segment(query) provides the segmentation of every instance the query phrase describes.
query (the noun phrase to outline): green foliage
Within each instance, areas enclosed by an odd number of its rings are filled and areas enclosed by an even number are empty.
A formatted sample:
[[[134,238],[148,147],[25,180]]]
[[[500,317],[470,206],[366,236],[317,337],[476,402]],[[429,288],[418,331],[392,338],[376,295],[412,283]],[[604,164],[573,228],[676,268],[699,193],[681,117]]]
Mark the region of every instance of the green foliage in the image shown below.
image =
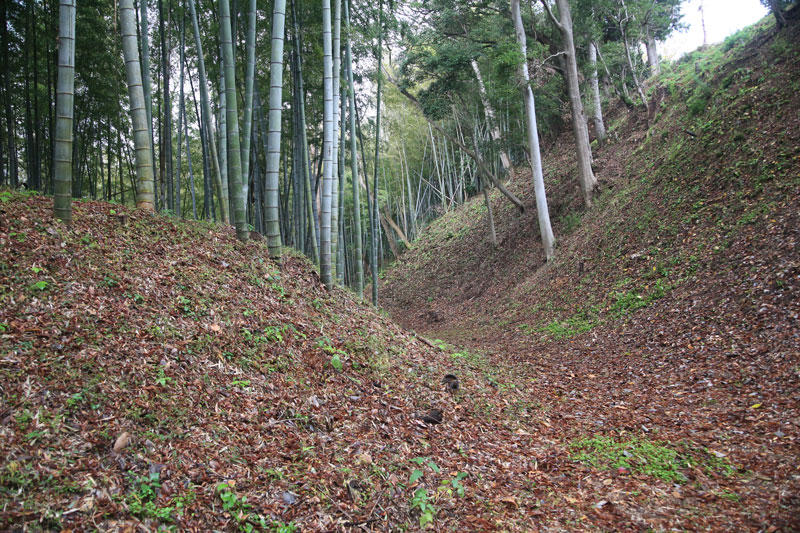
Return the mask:
[[[583,333],[592,329],[597,323],[597,308],[593,306],[586,309],[582,309],[578,311],[573,315],[562,321],[558,320],[554,320],[541,328],[541,331],[556,339],[568,338]]]
[[[655,281],[653,288],[649,293],[642,294],[636,290],[632,290],[612,292],[610,296],[613,300],[609,308],[611,315],[617,318],[649,305],[654,301],[663,297],[670,288],[665,278],[660,278]]]
[[[167,505],[159,505],[157,501],[161,487],[160,476],[159,472],[152,472],[148,475],[133,479],[134,490],[126,496],[124,501],[131,513],[142,518],[152,518],[167,522],[172,522],[182,517],[185,508],[195,500],[195,495],[192,489],[184,495],[174,497],[170,499]]]
[[[688,480],[681,470],[696,467],[705,467],[708,471],[720,472],[726,475],[732,474],[735,470],[729,462],[720,454],[696,448],[684,442],[678,448],[665,442],[648,440],[634,436],[626,440],[617,440],[612,437],[598,436],[576,440],[570,443],[571,455],[572,460],[578,461],[600,469],[609,469],[624,468],[634,472],[645,474],[665,481],[682,483]]]
[[[164,367],[159,365],[156,371],[156,376],[155,381],[159,386],[166,387],[172,384],[174,380],[170,377],[166,376]]]
[[[427,488],[421,487],[414,492],[410,502],[410,508],[419,514],[418,518],[420,528],[425,528],[426,526],[434,521],[437,511],[433,504],[430,502]]]
[[[40,292],[46,290],[48,287],[48,282],[43,280],[41,280],[34,283],[29,287],[33,291],[38,291]]]
[[[337,371],[341,371],[342,369],[342,364],[340,356],[338,353],[334,353],[331,357],[330,359],[330,363],[333,368]]]
[[[566,236],[570,234],[581,225],[581,215],[576,212],[570,212],[561,216],[559,220],[560,223],[563,227],[563,232]]]
[[[216,492],[222,503],[223,508],[234,520],[239,531],[249,533],[256,530],[271,531],[278,533],[295,533],[298,529],[297,525],[292,522],[287,524],[279,521],[268,522],[264,517],[254,511],[252,506],[247,501],[247,496],[237,496],[233,485],[228,483],[219,483],[216,488]]]

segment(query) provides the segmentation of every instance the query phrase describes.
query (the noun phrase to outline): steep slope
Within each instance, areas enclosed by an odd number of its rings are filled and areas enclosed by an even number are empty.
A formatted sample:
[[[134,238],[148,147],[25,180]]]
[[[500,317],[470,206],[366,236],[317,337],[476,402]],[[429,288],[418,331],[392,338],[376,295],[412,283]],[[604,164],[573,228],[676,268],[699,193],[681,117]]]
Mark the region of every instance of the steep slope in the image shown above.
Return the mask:
[[[793,11],[794,24],[777,35],[769,19],[707,50],[695,52],[665,72],[650,85],[650,117],[617,108],[610,112],[611,143],[594,151],[601,192],[592,210],[580,209],[571,142],[566,135],[545,150],[545,169],[558,246],[557,260],[543,266],[528,175],[514,175],[510,189],[525,198],[530,211],[521,217],[495,193],[499,247],[493,250],[486,237],[486,210],[479,198],[437,220],[385,276],[383,298],[393,317],[408,327],[485,354],[494,365],[516,375],[532,408],[526,414],[542,430],[578,442],[587,438],[691,439],[756,475],[734,489],[738,510],[729,516],[731,528],[768,528],[780,515],[797,528],[799,486],[794,470],[800,447],[800,355],[800,257],[797,252],[800,239],[800,81],[797,9]],[[692,509],[699,499],[722,499],[707,487],[691,497],[680,490],[661,495],[670,516],[664,523],[652,515],[638,523],[653,527],[707,528],[709,516],[728,512]],[[614,511],[635,522],[643,516],[627,508],[629,496],[604,497],[603,485],[588,483],[586,491],[615,504]],[[782,496],[764,494],[767,479]]]
[[[451,360],[446,353],[410,336],[341,289],[327,292],[304,259],[288,256],[281,267],[269,261],[264,242],[239,243],[230,229],[158,216],[99,202],[76,202],[71,229],[52,220],[52,199],[0,190],[0,524],[2,530],[152,530],[162,527],[201,530],[330,530],[363,527],[417,527],[426,512],[443,525],[489,515],[503,522],[503,512],[489,514],[482,503],[504,493],[490,490],[489,483],[501,485],[503,453],[493,453],[503,444],[530,451],[540,447],[505,421],[478,415],[500,401],[478,372]],[[453,371],[470,396],[451,394],[441,378]],[[434,407],[442,412],[440,425],[420,419]],[[415,469],[424,469],[424,477],[408,481]]]

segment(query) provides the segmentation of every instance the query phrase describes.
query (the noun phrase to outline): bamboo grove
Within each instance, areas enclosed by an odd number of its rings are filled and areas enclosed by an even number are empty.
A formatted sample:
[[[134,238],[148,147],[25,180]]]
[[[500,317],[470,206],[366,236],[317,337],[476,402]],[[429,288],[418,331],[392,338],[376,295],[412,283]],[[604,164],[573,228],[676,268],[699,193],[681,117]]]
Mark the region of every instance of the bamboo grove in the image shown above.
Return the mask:
[[[323,283],[347,285],[362,296],[368,283],[376,305],[380,266],[398,256],[434,218],[480,193],[488,206],[489,238],[495,241],[488,190],[493,188],[522,211],[525,207],[504,185],[513,166],[531,168],[539,233],[548,260],[554,253],[556,239],[550,226],[539,140],[570,129],[575,136],[576,180],[584,204],[590,206],[597,181],[591,166],[591,149],[605,140],[602,107],[615,98],[634,108],[648,108],[644,79],[659,72],[657,43],[681,25],[679,0],[434,0],[369,2],[358,0],[8,0],[0,8],[0,42],[3,48],[0,90],[0,184],[54,194],[54,216],[69,223],[72,199],[101,199],[176,216],[232,225],[241,241],[264,235],[272,257],[278,260],[284,247],[294,247],[318,264]]]

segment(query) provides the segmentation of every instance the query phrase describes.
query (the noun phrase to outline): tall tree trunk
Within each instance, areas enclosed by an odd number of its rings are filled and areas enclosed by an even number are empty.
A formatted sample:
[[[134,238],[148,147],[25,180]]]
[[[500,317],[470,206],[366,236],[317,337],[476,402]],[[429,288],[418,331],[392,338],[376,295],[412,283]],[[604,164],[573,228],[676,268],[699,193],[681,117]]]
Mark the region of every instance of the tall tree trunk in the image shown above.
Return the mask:
[[[378,191],[378,177],[380,158],[380,131],[382,75],[382,48],[383,44],[382,40],[383,34],[383,0],[379,0],[378,40],[376,53],[377,57],[377,69],[376,67],[377,85],[376,122],[375,145],[373,192],[372,242],[371,249],[372,302],[374,306],[378,307],[378,252],[379,240],[378,236],[379,226]]]
[[[472,59],[471,64],[477,80],[482,104],[484,108],[485,117],[491,128],[492,139],[496,142],[500,151],[500,157],[503,168],[505,174],[508,174],[511,168],[510,159],[505,149],[500,145],[501,139],[500,131],[496,121],[494,110],[489,100],[480,70],[476,59]]]
[[[150,141],[150,131],[147,125],[147,118],[139,59],[133,4],[133,0],[119,0],[120,22],[130,102],[130,110],[134,133],[134,143],[136,154],[137,191],[136,200],[136,207],[153,211],[155,202],[152,147]]]
[[[146,112],[147,124],[150,141],[152,158],[151,165],[153,169],[155,181],[155,154],[152,148],[154,145],[154,137],[152,107],[152,86],[150,68],[149,32],[148,11],[148,0],[139,0],[141,32],[141,75]]]
[[[244,111],[241,150],[243,195],[246,201],[248,197],[248,189],[250,169],[250,152],[253,109],[253,92],[255,69],[255,45],[256,23],[256,0],[249,0],[247,14],[248,21],[246,39],[246,53],[245,92]]]
[[[188,130],[186,126],[185,101],[185,19],[185,12],[181,12],[179,55],[179,98],[178,121],[178,137],[177,152],[178,168],[177,177],[175,181],[174,195],[175,199],[177,215],[182,218],[183,212],[180,195],[182,174],[181,155],[183,149],[181,141],[185,131],[187,137],[186,140],[188,148]],[[191,173],[191,156],[187,149],[187,161]]]
[[[343,285],[345,281],[345,273],[344,269],[345,255],[344,222],[344,179],[345,157],[345,100],[340,97],[339,114],[339,161],[337,167],[338,176],[336,178],[338,185],[337,218],[337,235],[338,233],[336,260],[336,277],[338,285]]]
[[[18,157],[16,145],[15,119],[11,103],[12,94],[10,82],[11,74],[8,60],[10,52],[10,45],[8,35],[8,10],[11,2],[2,2],[2,6],[0,6],[0,48],[2,48],[2,71],[0,75],[3,79],[4,109],[6,124],[6,140],[8,153],[9,181],[12,188],[16,188],[19,184],[18,161]]]
[[[333,48],[333,60],[332,64],[333,72],[333,122],[334,120],[332,171],[333,176],[331,204],[331,224],[332,228],[331,241],[332,269],[334,278],[338,279],[336,268],[338,261],[339,208],[339,159],[340,100],[341,54],[341,0],[334,0],[333,38],[332,42]]]
[[[279,200],[279,175],[281,144],[281,119],[283,80],[283,60],[285,13],[285,0],[275,0],[273,6],[271,52],[268,132],[266,162],[266,183],[265,187],[266,199],[266,230],[270,257],[279,258],[281,251],[281,239],[278,208]]]
[[[334,131],[333,87],[331,16],[330,0],[322,0],[323,61],[323,86],[324,100],[323,123],[323,173],[320,229],[320,270],[322,282],[329,288],[333,285],[332,271],[331,228],[332,219],[333,163],[334,156],[333,151]]]
[[[41,141],[41,122],[39,118],[39,102],[38,95],[39,91],[38,66],[38,36],[35,7],[31,1],[31,22],[33,33],[32,47],[33,53],[33,128],[33,168],[31,173],[32,183],[30,183],[32,189],[38,191],[42,189],[41,176],[41,151],[40,147]]]
[[[219,163],[221,175],[220,179],[221,187],[219,191],[220,203],[224,205],[224,210],[229,213],[229,222],[233,223],[229,190],[229,170],[227,140],[227,107],[226,103],[227,99],[224,75],[224,68],[220,68],[218,116],[217,123],[219,137],[218,146]],[[220,48],[220,56],[223,52]]]
[[[60,0],[59,11],[59,37],[58,73],[56,105],[56,135],[53,159],[55,167],[54,172],[54,216],[69,224],[72,218],[71,203],[73,136],[74,65],[75,61],[75,38],[76,0]]]
[[[295,82],[295,90],[297,95],[299,111],[298,116],[300,122],[298,126],[301,143],[304,187],[305,191],[305,198],[309,229],[308,234],[312,243],[308,249],[315,264],[319,265],[320,261],[319,252],[321,241],[316,225],[316,218],[314,209],[313,190],[311,186],[311,172],[306,127],[305,103],[304,86],[302,73],[301,36],[299,23],[294,2],[292,3],[294,34]]]
[[[352,68],[351,30],[349,12],[349,0],[344,0],[344,13],[347,32],[345,59],[345,67],[347,76],[349,107],[349,124],[351,167],[353,194],[353,217],[355,240],[355,252],[356,260],[354,265],[356,270],[356,288],[359,298],[363,298],[364,281],[362,239],[360,189],[358,175],[355,99],[354,82]]]
[[[774,16],[776,20],[776,25],[779,32],[786,25],[786,19],[782,5],[782,0],[769,0],[768,2],[770,9]],[[705,26],[703,21],[704,39],[704,45],[705,43]]]
[[[235,67],[233,53],[233,45],[231,37],[231,23],[230,8],[228,0],[219,0],[220,12],[221,42],[223,50],[223,62],[225,74],[227,147],[229,170],[229,189],[233,205],[233,218],[237,236],[241,241],[246,242],[249,237],[249,231],[247,226],[245,198],[243,194],[241,157],[238,118],[238,104],[236,94]]]
[[[217,150],[211,111],[204,57],[194,0],[187,0],[190,10],[196,49],[198,53],[198,66],[201,106],[201,113],[203,125],[206,136],[207,151],[210,151],[212,163],[215,171],[214,175],[215,179],[214,183],[217,190],[217,194],[220,199],[220,218],[224,223],[228,223],[230,219],[228,210],[227,197],[222,198],[223,184],[223,178],[220,159]]]
[[[545,256],[548,261],[553,257],[555,241],[551,226],[545,192],[536,117],[534,96],[531,88],[527,62],[527,46],[526,37],[521,17],[519,0],[511,0],[512,16],[514,20],[515,30],[523,60],[519,66],[526,112],[528,141],[532,166],[533,182],[537,209],[538,221]]]
[[[599,87],[597,64],[597,51],[595,42],[589,42],[589,60],[591,68],[591,83],[593,106],[593,121],[595,128],[596,138],[601,145],[605,142],[606,136],[606,132],[603,120],[601,99]]]
[[[640,82],[637,75],[636,70],[633,64],[630,52],[630,46],[627,34],[627,27],[631,17],[629,16],[626,5],[623,0],[622,5],[624,12],[624,18],[620,17],[619,27],[623,40],[623,44],[628,67],[630,68],[632,77],[643,106],[646,111],[648,108],[648,102]],[[623,80],[623,88],[624,86],[624,78]]]
[[[182,121],[183,127],[183,132],[185,141],[186,157],[189,175],[189,190],[191,195],[192,207],[192,217],[197,220],[196,196],[193,169],[192,158],[190,150],[190,142],[188,126],[188,116],[186,112],[185,96],[184,91],[184,74],[186,69],[185,46],[185,13],[181,23],[181,47],[180,51],[181,71],[179,122]],[[204,133],[199,114],[198,115],[198,120],[201,139],[202,151],[205,152],[205,146],[203,140]],[[183,150],[179,142],[178,150]],[[177,191],[180,195],[180,186]],[[193,87],[190,86],[193,94]],[[189,77],[191,79],[191,73]]]
[[[30,72],[29,67],[30,62],[29,57],[32,40],[31,35],[31,29],[33,25],[31,7],[32,5],[31,0],[28,0],[27,18],[23,43],[23,69],[25,104],[24,118],[25,140],[25,159],[26,189],[33,189],[35,174],[35,150],[34,127],[32,115]]]
[[[573,36],[573,25],[568,0],[556,0],[560,20],[556,19],[549,7],[549,0],[541,0],[554,25],[558,28],[562,36],[564,50],[566,54],[565,63],[565,78],[567,85],[571,111],[571,120],[575,142],[580,186],[583,194],[584,203],[587,207],[591,206],[593,193],[597,183],[591,167],[592,157],[587,126],[580,92],[576,53]]]
[[[649,23],[645,26],[645,44],[651,77],[660,74],[660,67],[657,50],[657,45],[654,37],[652,33],[652,29]]]
[[[166,27],[166,18],[170,15],[164,12],[163,0],[158,0],[159,16],[159,28],[161,55],[162,85],[162,102],[163,106],[162,119],[162,136],[163,157],[165,172],[164,186],[166,190],[166,207],[174,213],[176,208],[174,194],[174,175],[172,141],[172,111],[170,93],[170,73],[168,37]]]

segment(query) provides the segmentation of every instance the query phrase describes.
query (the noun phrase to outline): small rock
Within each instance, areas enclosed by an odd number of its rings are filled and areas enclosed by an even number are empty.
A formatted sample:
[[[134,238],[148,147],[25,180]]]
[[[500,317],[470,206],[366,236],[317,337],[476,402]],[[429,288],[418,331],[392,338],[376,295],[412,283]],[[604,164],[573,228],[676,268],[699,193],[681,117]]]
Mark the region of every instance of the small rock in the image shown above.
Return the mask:
[[[371,455],[365,452],[359,454],[355,456],[357,464],[372,464],[372,459]]]
[[[129,432],[124,432],[119,435],[115,441],[113,448],[113,452],[119,453],[123,449],[130,443],[132,438]]]
[[[455,375],[451,374],[447,374],[443,377],[442,381],[445,385],[446,390],[449,392],[454,392],[458,390],[460,386],[459,380]]]
[[[430,409],[426,414],[421,417],[422,421],[429,424],[438,424],[442,422],[443,418],[443,414],[441,410],[437,409]]]
[[[297,501],[297,496],[289,491],[284,491],[286,492],[283,492],[281,497],[283,502],[287,505],[294,505]]]
[[[153,475],[154,474],[160,475],[162,471],[166,466],[166,465],[159,463],[150,463],[149,468],[149,474]]]

